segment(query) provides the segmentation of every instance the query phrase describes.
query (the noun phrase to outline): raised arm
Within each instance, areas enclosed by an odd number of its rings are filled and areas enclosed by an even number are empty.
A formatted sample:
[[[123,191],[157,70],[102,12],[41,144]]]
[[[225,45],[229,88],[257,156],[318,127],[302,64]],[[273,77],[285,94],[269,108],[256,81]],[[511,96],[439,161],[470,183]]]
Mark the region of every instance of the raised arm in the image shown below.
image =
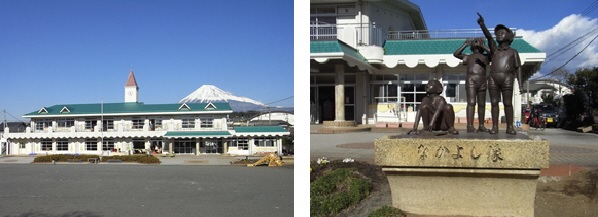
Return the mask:
[[[484,20],[481,14],[477,13],[479,17],[477,21],[481,28],[485,36],[488,41],[489,46],[491,53],[495,50],[496,46],[496,43],[493,38],[491,34],[488,30],[484,22]]]
[[[466,47],[470,45],[470,41],[471,41],[470,39],[466,39],[462,46],[455,51],[454,56],[455,57],[462,60],[464,59],[465,55],[462,54],[462,53]]]

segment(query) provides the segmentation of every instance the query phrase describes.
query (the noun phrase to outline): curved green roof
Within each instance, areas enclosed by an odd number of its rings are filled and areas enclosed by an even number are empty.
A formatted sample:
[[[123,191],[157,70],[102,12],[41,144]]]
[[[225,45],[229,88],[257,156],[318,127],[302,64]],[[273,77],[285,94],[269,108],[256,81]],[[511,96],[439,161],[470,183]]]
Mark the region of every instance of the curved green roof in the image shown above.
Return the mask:
[[[310,44],[310,53],[343,53],[347,55],[351,56],[356,59],[366,62],[366,60],[358,51],[358,50],[351,47],[344,42],[339,40],[324,40],[322,41],[311,41]]]
[[[417,40],[387,40],[384,45],[384,55],[401,55],[434,54],[453,54],[458,48],[462,46],[466,39],[422,39]],[[528,42],[521,38],[515,38],[511,46],[511,47],[515,49],[520,53],[542,53],[542,52],[528,43]],[[470,49],[466,48],[464,51],[465,54],[471,53]]]

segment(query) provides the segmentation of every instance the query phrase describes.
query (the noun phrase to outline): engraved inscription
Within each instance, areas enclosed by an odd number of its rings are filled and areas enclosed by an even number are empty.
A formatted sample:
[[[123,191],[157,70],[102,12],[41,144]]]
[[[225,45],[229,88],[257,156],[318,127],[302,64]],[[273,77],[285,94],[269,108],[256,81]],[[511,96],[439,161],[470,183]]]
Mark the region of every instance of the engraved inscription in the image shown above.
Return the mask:
[[[452,158],[455,159],[463,158],[462,154],[461,153],[462,149],[463,151],[463,147],[459,146],[457,146],[457,153],[452,155]]]
[[[471,151],[471,157],[473,160],[477,160],[479,159],[481,154],[477,152],[476,148],[475,147],[474,145]]]
[[[450,153],[449,149],[448,148],[444,146],[440,146],[437,150],[435,156],[437,158],[441,158],[446,155],[449,155]]]
[[[502,153],[500,148],[498,144],[497,144],[493,146],[489,146],[489,154],[488,159],[492,161],[493,162],[502,161],[503,159]]]
[[[418,147],[418,152],[420,159],[421,160],[425,160],[423,159],[427,158],[428,150],[428,148],[420,144]]]

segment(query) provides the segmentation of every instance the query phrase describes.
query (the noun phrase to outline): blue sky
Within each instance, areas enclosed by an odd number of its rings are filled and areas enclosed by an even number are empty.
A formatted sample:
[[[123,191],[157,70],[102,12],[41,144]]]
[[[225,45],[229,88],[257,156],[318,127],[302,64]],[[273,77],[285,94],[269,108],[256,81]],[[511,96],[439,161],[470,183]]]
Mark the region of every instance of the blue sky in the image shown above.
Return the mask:
[[[293,96],[293,1],[267,0],[230,2],[226,1],[166,0],[120,0],[116,1],[40,0],[10,1],[0,0],[0,86],[3,90],[0,96],[0,107],[18,118],[25,113],[37,110],[43,106],[66,103],[91,103],[124,101],[124,87],[130,68],[134,70],[140,90],[140,101],[147,103],[175,103],[204,84],[211,84],[236,95],[248,97],[264,103],[269,103]],[[293,98],[271,105],[280,106],[293,106]]]
[[[442,1],[414,0],[412,2],[419,6],[429,30],[460,29],[479,29],[476,12],[482,13],[487,25],[491,30],[496,24],[502,23],[508,27],[517,29],[517,35],[522,37],[532,45],[544,52],[549,56],[543,64],[539,72],[534,75],[532,79],[540,77],[564,65],[565,70],[572,72],[581,67],[593,67],[598,66],[598,40],[591,42],[594,38],[598,37],[598,0],[554,1],[529,0],[521,1],[510,0],[496,1],[446,0]],[[574,40],[587,33],[591,33],[579,40]],[[570,59],[579,52],[577,57]]]

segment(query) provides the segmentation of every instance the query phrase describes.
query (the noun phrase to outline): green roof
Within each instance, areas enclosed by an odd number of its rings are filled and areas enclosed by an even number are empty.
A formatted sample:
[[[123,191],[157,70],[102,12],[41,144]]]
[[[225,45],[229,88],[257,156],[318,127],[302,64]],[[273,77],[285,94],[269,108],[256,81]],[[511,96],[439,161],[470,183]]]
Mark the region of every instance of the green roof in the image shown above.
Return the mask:
[[[106,103],[102,104],[98,103],[94,104],[61,104],[48,107],[44,107],[39,110],[24,115],[24,117],[31,116],[60,115],[69,116],[102,114],[133,114],[138,113],[142,114],[151,113],[170,113],[207,112],[215,111],[228,112],[233,112],[229,104],[224,102],[215,102],[213,103],[196,103],[174,104],[155,104],[133,103]]]
[[[384,45],[385,55],[406,55],[429,54],[452,54],[460,47],[461,47],[466,39],[427,39],[423,40],[387,40]],[[542,52],[528,43],[528,42],[521,38],[515,38],[511,46],[511,47],[515,49],[520,53],[540,53]],[[465,48],[464,53],[466,54],[471,52],[469,48]]]
[[[279,126],[237,126],[233,129],[238,133],[249,133],[266,132],[270,133],[285,132],[289,132],[283,128]]]
[[[169,131],[163,136],[166,137],[212,137],[227,136],[231,136],[231,134],[227,131]]]
[[[365,62],[366,60],[357,50],[349,46],[344,42],[339,40],[329,40],[327,41],[311,41],[310,44],[310,53],[339,53],[341,52],[354,58]]]

